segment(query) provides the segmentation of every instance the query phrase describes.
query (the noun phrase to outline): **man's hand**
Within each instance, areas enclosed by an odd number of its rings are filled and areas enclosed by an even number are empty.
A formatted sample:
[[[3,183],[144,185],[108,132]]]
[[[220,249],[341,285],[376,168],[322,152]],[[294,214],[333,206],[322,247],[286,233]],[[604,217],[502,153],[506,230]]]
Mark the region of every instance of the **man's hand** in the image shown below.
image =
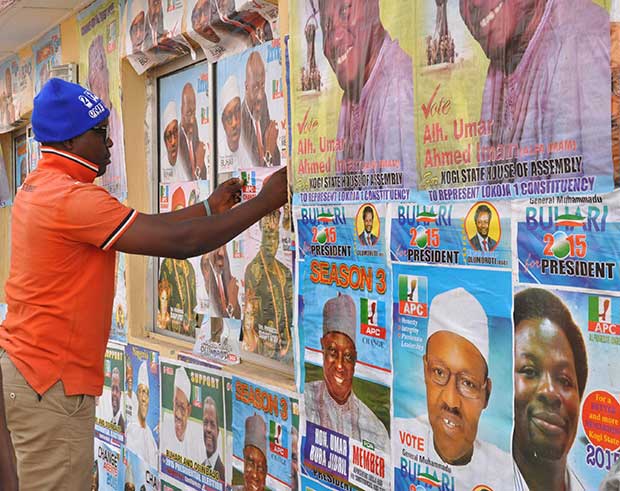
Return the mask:
[[[266,202],[271,211],[275,210],[283,206],[287,202],[288,198],[287,189],[288,189],[287,178],[287,168],[285,167],[270,175],[264,182],[258,197]]]
[[[220,184],[207,200],[213,214],[219,214],[229,209],[241,201],[241,195],[242,181],[237,178],[232,178]]]

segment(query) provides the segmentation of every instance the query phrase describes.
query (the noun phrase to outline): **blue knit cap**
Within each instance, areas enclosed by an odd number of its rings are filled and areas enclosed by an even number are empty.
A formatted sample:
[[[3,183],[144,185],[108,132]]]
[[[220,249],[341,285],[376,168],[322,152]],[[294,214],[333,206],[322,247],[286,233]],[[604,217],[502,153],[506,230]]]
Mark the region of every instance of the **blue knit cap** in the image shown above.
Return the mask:
[[[51,78],[43,87],[39,93],[34,99],[34,104],[31,121],[36,141],[47,143],[66,141],[84,133],[100,123],[108,117],[110,112],[101,99],[80,85],[68,82],[58,78]]]

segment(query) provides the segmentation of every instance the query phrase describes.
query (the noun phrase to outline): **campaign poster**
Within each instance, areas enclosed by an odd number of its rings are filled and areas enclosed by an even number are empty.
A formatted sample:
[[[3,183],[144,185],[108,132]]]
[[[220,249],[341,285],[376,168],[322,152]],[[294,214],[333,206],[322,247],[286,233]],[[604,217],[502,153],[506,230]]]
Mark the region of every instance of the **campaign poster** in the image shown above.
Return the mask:
[[[239,3],[234,0],[186,0],[184,23],[184,31],[187,37],[201,48],[209,62],[214,62],[231,55],[242,52],[249,48],[271,40],[275,37],[271,24],[266,17],[274,15],[274,6],[270,9],[265,9],[261,7],[264,2]],[[277,7],[275,7],[275,16],[277,16]]]
[[[33,42],[32,48],[34,60],[34,95],[38,94],[40,90],[50,77],[50,72],[53,67],[60,64],[62,60],[61,55],[61,35],[59,26],[55,26],[34,43]]]
[[[162,2],[162,0],[128,0],[125,6],[123,21],[124,44],[122,48],[122,54],[127,57],[131,65],[139,75],[143,73],[148,69],[166,62],[174,58],[190,53],[190,48],[182,33],[182,25],[184,6],[184,0],[169,0]]]
[[[160,182],[167,183],[211,179],[212,175],[211,108],[210,65],[205,61],[193,65],[158,79],[159,105],[158,114]]]
[[[202,325],[200,329],[196,330],[196,339],[193,348],[193,353],[219,365],[239,364],[241,360],[240,353],[240,344],[239,340],[241,332],[241,321],[238,319],[234,319],[219,317],[204,317]]]
[[[440,491],[483,489],[505,490],[512,479],[511,437],[512,431],[512,380],[511,275],[509,271],[405,264],[395,263],[393,267],[394,373],[408,376],[394,376],[393,401],[392,450],[396,491],[436,488]]]
[[[180,482],[168,476],[162,476],[162,478],[160,481],[160,491],[186,491],[187,488]]]
[[[224,387],[221,372],[175,360],[161,359],[161,390],[162,394],[160,450],[161,454],[160,469],[161,474],[171,476],[191,488],[201,490],[224,491],[225,467],[226,453],[224,449],[225,442]]]
[[[303,491],[331,491],[332,488],[325,486],[321,484],[317,481],[302,475],[301,481],[301,485],[300,489]]]
[[[19,135],[14,137],[13,141],[15,166],[14,170],[15,188],[16,190],[20,188],[29,173],[29,166],[27,136],[25,132]]]
[[[281,370],[290,370],[293,365],[295,347],[293,321],[293,257],[291,249],[292,239],[292,218],[290,204],[270,213],[240,235],[233,244],[231,263],[232,270],[239,273],[243,289],[242,318],[242,355]],[[244,182],[242,189],[242,200],[246,201],[256,196],[273,169],[242,169],[238,174]]]
[[[158,476],[157,467],[153,468],[138,456],[126,447],[122,447],[123,461],[123,474],[118,491],[160,491],[159,474]]]
[[[104,441],[94,438],[94,454],[95,458],[92,470],[92,489],[99,491],[117,491],[123,488],[121,484],[124,464],[121,455],[121,448],[111,445]]]
[[[279,167],[287,164],[287,145],[286,113],[283,90],[280,39],[277,39],[221,60],[216,66],[217,80],[217,129],[218,139],[217,152],[218,176],[234,171],[256,167]]]
[[[620,368],[619,348],[620,302],[616,292],[566,290],[532,285],[521,285],[515,288],[514,305],[514,418],[513,451],[515,463],[515,489],[528,489],[528,483],[535,481],[545,489],[552,489],[555,483],[564,481],[568,490],[597,490],[610,469],[620,459],[619,408],[618,396],[620,387],[615,375]]]
[[[104,363],[104,382],[102,395],[97,398],[96,405],[95,437],[113,446],[118,447],[125,443],[126,420],[124,399],[125,385],[125,345],[109,341],[105,354]]]
[[[387,204],[366,202],[362,203],[335,205],[309,206],[302,205],[294,207],[297,237],[297,253],[300,261],[310,257],[316,258],[320,257],[330,259],[345,259],[357,261],[361,263],[386,263],[386,245],[389,241],[387,227]]]
[[[507,269],[512,268],[511,245],[511,207],[508,201],[479,201],[464,203],[448,203],[444,204],[417,202],[405,203],[393,203],[389,204],[391,230],[390,245],[390,256],[393,261],[408,263],[432,264],[450,266],[480,266]]]
[[[564,194],[584,194],[610,191],[613,186],[610,113],[610,21],[607,1],[583,0],[569,4],[559,1],[540,2],[533,6],[519,5],[511,8],[501,3],[482,3],[472,0],[458,2],[439,1],[416,3],[415,110],[419,190],[425,190],[430,201],[482,200]]]
[[[405,201],[409,199],[409,191],[417,188],[416,157],[416,142],[414,124],[413,56],[414,52],[415,6],[405,0],[377,0],[361,2],[301,0],[290,4],[290,76],[292,180],[293,188],[304,204],[352,201]]]
[[[159,466],[160,404],[160,382],[159,353],[133,344],[128,344],[125,348],[125,385],[124,400],[125,416],[127,424],[126,437],[126,448],[146,463],[149,468],[157,470]]]
[[[236,430],[233,437],[232,460],[233,471],[232,480],[233,489],[237,486],[252,489],[288,491],[293,487],[293,426],[294,416],[299,417],[299,402],[288,394],[255,383],[249,380],[233,377],[232,382],[233,426]]]
[[[7,172],[6,163],[1,147],[0,149],[0,208],[8,206],[12,203],[11,189],[9,185],[8,177]]]
[[[226,376],[224,379],[224,404],[226,428],[226,442],[225,446],[227,458],[225,460],[225,481],[227,484],[227,489],[231,488],[233,472],[233,442],[234,438],[233,409],[233,386],[232,377]]]
[[[101,99],[110,112],[108,120],[108,136],[113,142],[111,149],[111,163],[107,166],[106,173],[98,179],[98,183],[105,188],[121,202],[127,198],[127,178],[125,164],[124,137],[121,107],[121,92],[119,54],[119,26],[120,20],[119,3],[113,0],[97,0],[77,14],[80,53],[79,64],[80,83],[86,86]]]
[[[19,118],[19,112],[16,111],[16,84],[17,74],[19,67],[19,61],[17,56],[12,56],[0,63],[0,133],[5,133],[13,130],[14,128],[11,124]]]
[[[129,323],[128,317],[127,298],[127,279],[126,275],[127,257],[125,253],[120,252],[116,254],[115,273],[115,289],[113,302],[112,321],[109,340],[116,341],[122,343],[127,343],[127,331]]]
[[[209,303],[204,284],[204,277],[202,273],[200,257],[185,259],[161,258],[159,267],[157,328],[163,330],[194,338],[196,329],[200,327],[203,321],[203,315],[208,313]],[[191,181],[183,183],[160,184],[159,208],[161,212],[172,212],[198,203],[207,199],[210,189],[208,181]]]
[[[612,81],[611,85],[612,89],[611,94],[611,110],[612,124],[611,128],[612,148],[612,154],[614,166],[614,183],[617,188],[620,184],[620,0],[612,0],[612,6],[610,14],[611,48],[611,73]]]
[[[392,374],[390,300],[391,276],[387,265],[317,257],[296,263],[299,270],[299,296],[305,307],[299,317],[305,373],[303,382],[305,426],[302,422],[301,460],[304,471],[309,476],[337,487],[378,491],[391,489],[392,471],[390,452],[390,407]]]
[[[513,220],[516,237],[515,257],[518,262],[518,282],[613,291],[620,290],[620,280],[617,260],[620,241],[620,217],[617,213],[620,203],[620,195],[617,191],[609,194],[578,196],[566,195],[513,201]]]
[[[18,60],[17,71],[13,80],[15,111],[16,118],[22,119],[28,113],[32,111],[33,107],[33,90],[34,84],[33,61],[33,55],[23,57],[19,56]]]

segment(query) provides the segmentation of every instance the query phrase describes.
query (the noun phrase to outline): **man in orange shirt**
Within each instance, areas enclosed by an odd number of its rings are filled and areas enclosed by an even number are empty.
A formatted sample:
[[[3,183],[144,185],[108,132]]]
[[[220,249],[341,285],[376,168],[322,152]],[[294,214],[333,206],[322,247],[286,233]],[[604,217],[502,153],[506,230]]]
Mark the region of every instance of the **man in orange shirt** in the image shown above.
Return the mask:
[[[121,203],[93,181],[104,174],[110,160],[112,141],[108,135],[109,110],[97,96],[80,86],[57,79],[50,79],[34,100],[32,126],[43,156],[34,172],[28,176],[14,202],[11,232],[11,267],[5,289],[8,313],[0,329],[0,365],[4,382],[3,390],[7,424],[15,450],[21,491],[42,490],[68,491],[90,489],[95,409],[94,397],[102,393],[104,356],[110,328],[113,302],[115,251],[164,257],[183,258],[199,256],[222,245],[256,222],[263,216],[282,206],[286,200],[287,177],[285,170],[274,174],[257,197],[231,209],[240,199],[240,180],[227,180],[204,202],[174,212],[152,215],[139,213]]]

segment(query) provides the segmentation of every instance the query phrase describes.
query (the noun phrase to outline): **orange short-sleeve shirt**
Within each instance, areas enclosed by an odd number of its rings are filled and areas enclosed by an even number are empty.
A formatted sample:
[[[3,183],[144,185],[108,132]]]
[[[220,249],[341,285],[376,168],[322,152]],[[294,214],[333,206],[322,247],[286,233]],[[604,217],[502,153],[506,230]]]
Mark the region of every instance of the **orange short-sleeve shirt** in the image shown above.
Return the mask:
[[[131,225],[137,216],[136,211],[123,205],[103,188],[93,183],[97,170],[96,165],[77,156],[48,147],[42,147],[42,157],[37,168],[27,178],[15,198],[12,214],[11,247],[11,266],[5,289],[8,310],[6,318],[0,327],[0,347],[4,348],[18,369],[37,393],[42,394],[61,379],[67,395],[83,394],[98,395],[102,393],[104,356],[110,330],[114,290],[115,252],[112,248],[115,242]]]

